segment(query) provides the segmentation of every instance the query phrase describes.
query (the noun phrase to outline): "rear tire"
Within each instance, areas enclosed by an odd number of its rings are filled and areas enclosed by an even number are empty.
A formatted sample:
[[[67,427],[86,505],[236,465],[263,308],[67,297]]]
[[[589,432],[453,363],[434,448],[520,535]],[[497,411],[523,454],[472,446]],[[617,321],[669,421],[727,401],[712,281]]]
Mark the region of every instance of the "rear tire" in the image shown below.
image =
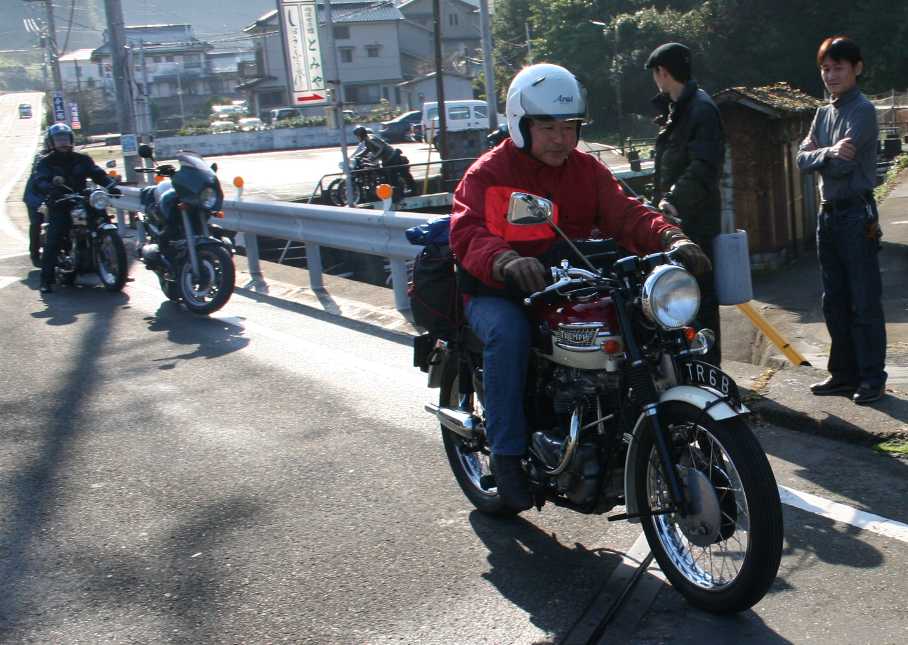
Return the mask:
[[[780,563],[783,538],[783,522],[778,488],[764,451],[745,422],[739,417],[717,422],[689,404],[671,402],[660,407],[660,418],[669,435],[682,487],[689,500],[691,481],[706,492],[701,494],[700,514],[687,525],[677,512],[641,518],[647,540],[660,567],[674,587],[694,606],[713,613],[722,614],[744,611],[758,602],[774,582]],[[638,509],[642,512],[667,507],[671,504],[667,486],[651,432],[645,431],[640,438],[635,477]],[[696,545],[692,540],[704,542],[703,546]]]
[[[491,515],[507,517],[517,515],[518,512],[504,505],[491,478],[490,455],[487,445],[484,440],[478,450],[470,449],[463,438],[442,426],[441,430],[443,442],[450,466],[456,480],[466,497],[480,512]],[[459,407],[459,375],[456,355],[451,355],[445,370],[440,391],[439,405],[443,407]],[[475,414],[482,418],[483,410],[480,383],[474,383],[474,392],[471,403]]]

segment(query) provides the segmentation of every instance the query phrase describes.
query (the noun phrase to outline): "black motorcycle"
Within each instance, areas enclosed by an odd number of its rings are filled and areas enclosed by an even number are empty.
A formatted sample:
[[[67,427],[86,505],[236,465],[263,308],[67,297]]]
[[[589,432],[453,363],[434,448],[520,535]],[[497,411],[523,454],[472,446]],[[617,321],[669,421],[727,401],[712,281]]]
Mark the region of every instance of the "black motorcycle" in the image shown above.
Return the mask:
[[[116,225],[112,223],[107,208],[110,202],[110,194],[103,188],[88,188],[77,192],[66,186],[62,177],[54,177],[54,186],[67,192],[53,199],[57,205],[70,205],[69,216],[71,220],[71,227],[61,243],[55,267],[56,280],[61,284],[74,285],[77,275],[96,273],[105,289],[109,291],[120,291],[127,281],[128,269],[125,247]],[[47,248],[47,230],[49,223],[41,224],[40,242],[42,250]]]
[[[223,192],[216,174],[216,164],[208,165],[200,155],[184,150],[177,155],[179,169],[170,164],[157,165],[153,168],[136,168],[136,172],[153,173],[162,180],[141,190],[140,199],[144,213],[137,234],[137,255],[146,266],[157,274],[162,291],[171,301],[182,301],[192,313],[206,315],[218,310],[226,304],[234,290],[235,272],[231,245],[224,238],[213,235],[209,227],[210,217],[220,212],[223,202]],[[140,157],[154,161],[152,148],[144,144],[138,148]]]
[[[354,157],[350,161],[352,183],[353,205],[377,199],[376,190],[379,184],[386,182],[386,172],[382,168],[379,162],[375,162],[359,157]],[[346,177],[338,177],[331,182],[325,190],[327,196],[331,204],[337,206],[347,206],[347,200],[346,186],[347,182]],[[342,169],[343,164],[339,164]]]

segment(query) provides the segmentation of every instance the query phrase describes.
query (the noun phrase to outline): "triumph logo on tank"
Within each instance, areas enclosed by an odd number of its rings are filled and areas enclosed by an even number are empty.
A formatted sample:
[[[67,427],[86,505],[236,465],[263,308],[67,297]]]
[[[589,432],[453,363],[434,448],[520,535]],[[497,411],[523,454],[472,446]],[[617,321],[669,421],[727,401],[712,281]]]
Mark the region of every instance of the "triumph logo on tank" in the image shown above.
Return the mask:
[[[555,334],[556,339],[560,344],[578,347],[588,347],[593,345],[597,336],[600,326],[571,327],[564,325],[560,325]]]

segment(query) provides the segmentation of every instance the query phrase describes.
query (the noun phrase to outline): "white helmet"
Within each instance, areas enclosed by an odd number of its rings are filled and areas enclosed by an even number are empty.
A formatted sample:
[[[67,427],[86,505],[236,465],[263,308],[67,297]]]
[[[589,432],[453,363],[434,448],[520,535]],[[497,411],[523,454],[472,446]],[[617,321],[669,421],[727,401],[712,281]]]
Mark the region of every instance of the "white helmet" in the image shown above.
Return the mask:
[[[529,129],[524,117],[543,117],[586,121],[586,92],[574,75],[563,67],[551,64],[543,63],[526,67],[514,77],[509,87],[506,102],[506,116],[511,139],[518,148],[525,149],[530,148]]]

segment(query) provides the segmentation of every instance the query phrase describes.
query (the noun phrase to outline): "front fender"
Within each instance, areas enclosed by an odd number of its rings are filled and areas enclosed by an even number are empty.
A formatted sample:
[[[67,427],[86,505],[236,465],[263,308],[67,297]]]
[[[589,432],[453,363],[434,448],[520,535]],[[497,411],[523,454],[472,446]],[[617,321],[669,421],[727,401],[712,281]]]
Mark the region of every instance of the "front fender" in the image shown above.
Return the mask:
[[[749,409],[742,404],[737,408],[733,407],[718,394],[708,389],[687,385],[680,385],[669,388],[661,394],[659,402],[660,408],[667,402],[682,402],[702,410],[716,422],[751,413]],[[625,462],[624,481],[626,513],[633,516],[639,512],[636,500],[636,476],[635,469],[637,462],[641,435],[647,429],[646,416],[642,413],[638,419],[631,435]],[[640,518],[630,518],[630,522],[639,523]]]

